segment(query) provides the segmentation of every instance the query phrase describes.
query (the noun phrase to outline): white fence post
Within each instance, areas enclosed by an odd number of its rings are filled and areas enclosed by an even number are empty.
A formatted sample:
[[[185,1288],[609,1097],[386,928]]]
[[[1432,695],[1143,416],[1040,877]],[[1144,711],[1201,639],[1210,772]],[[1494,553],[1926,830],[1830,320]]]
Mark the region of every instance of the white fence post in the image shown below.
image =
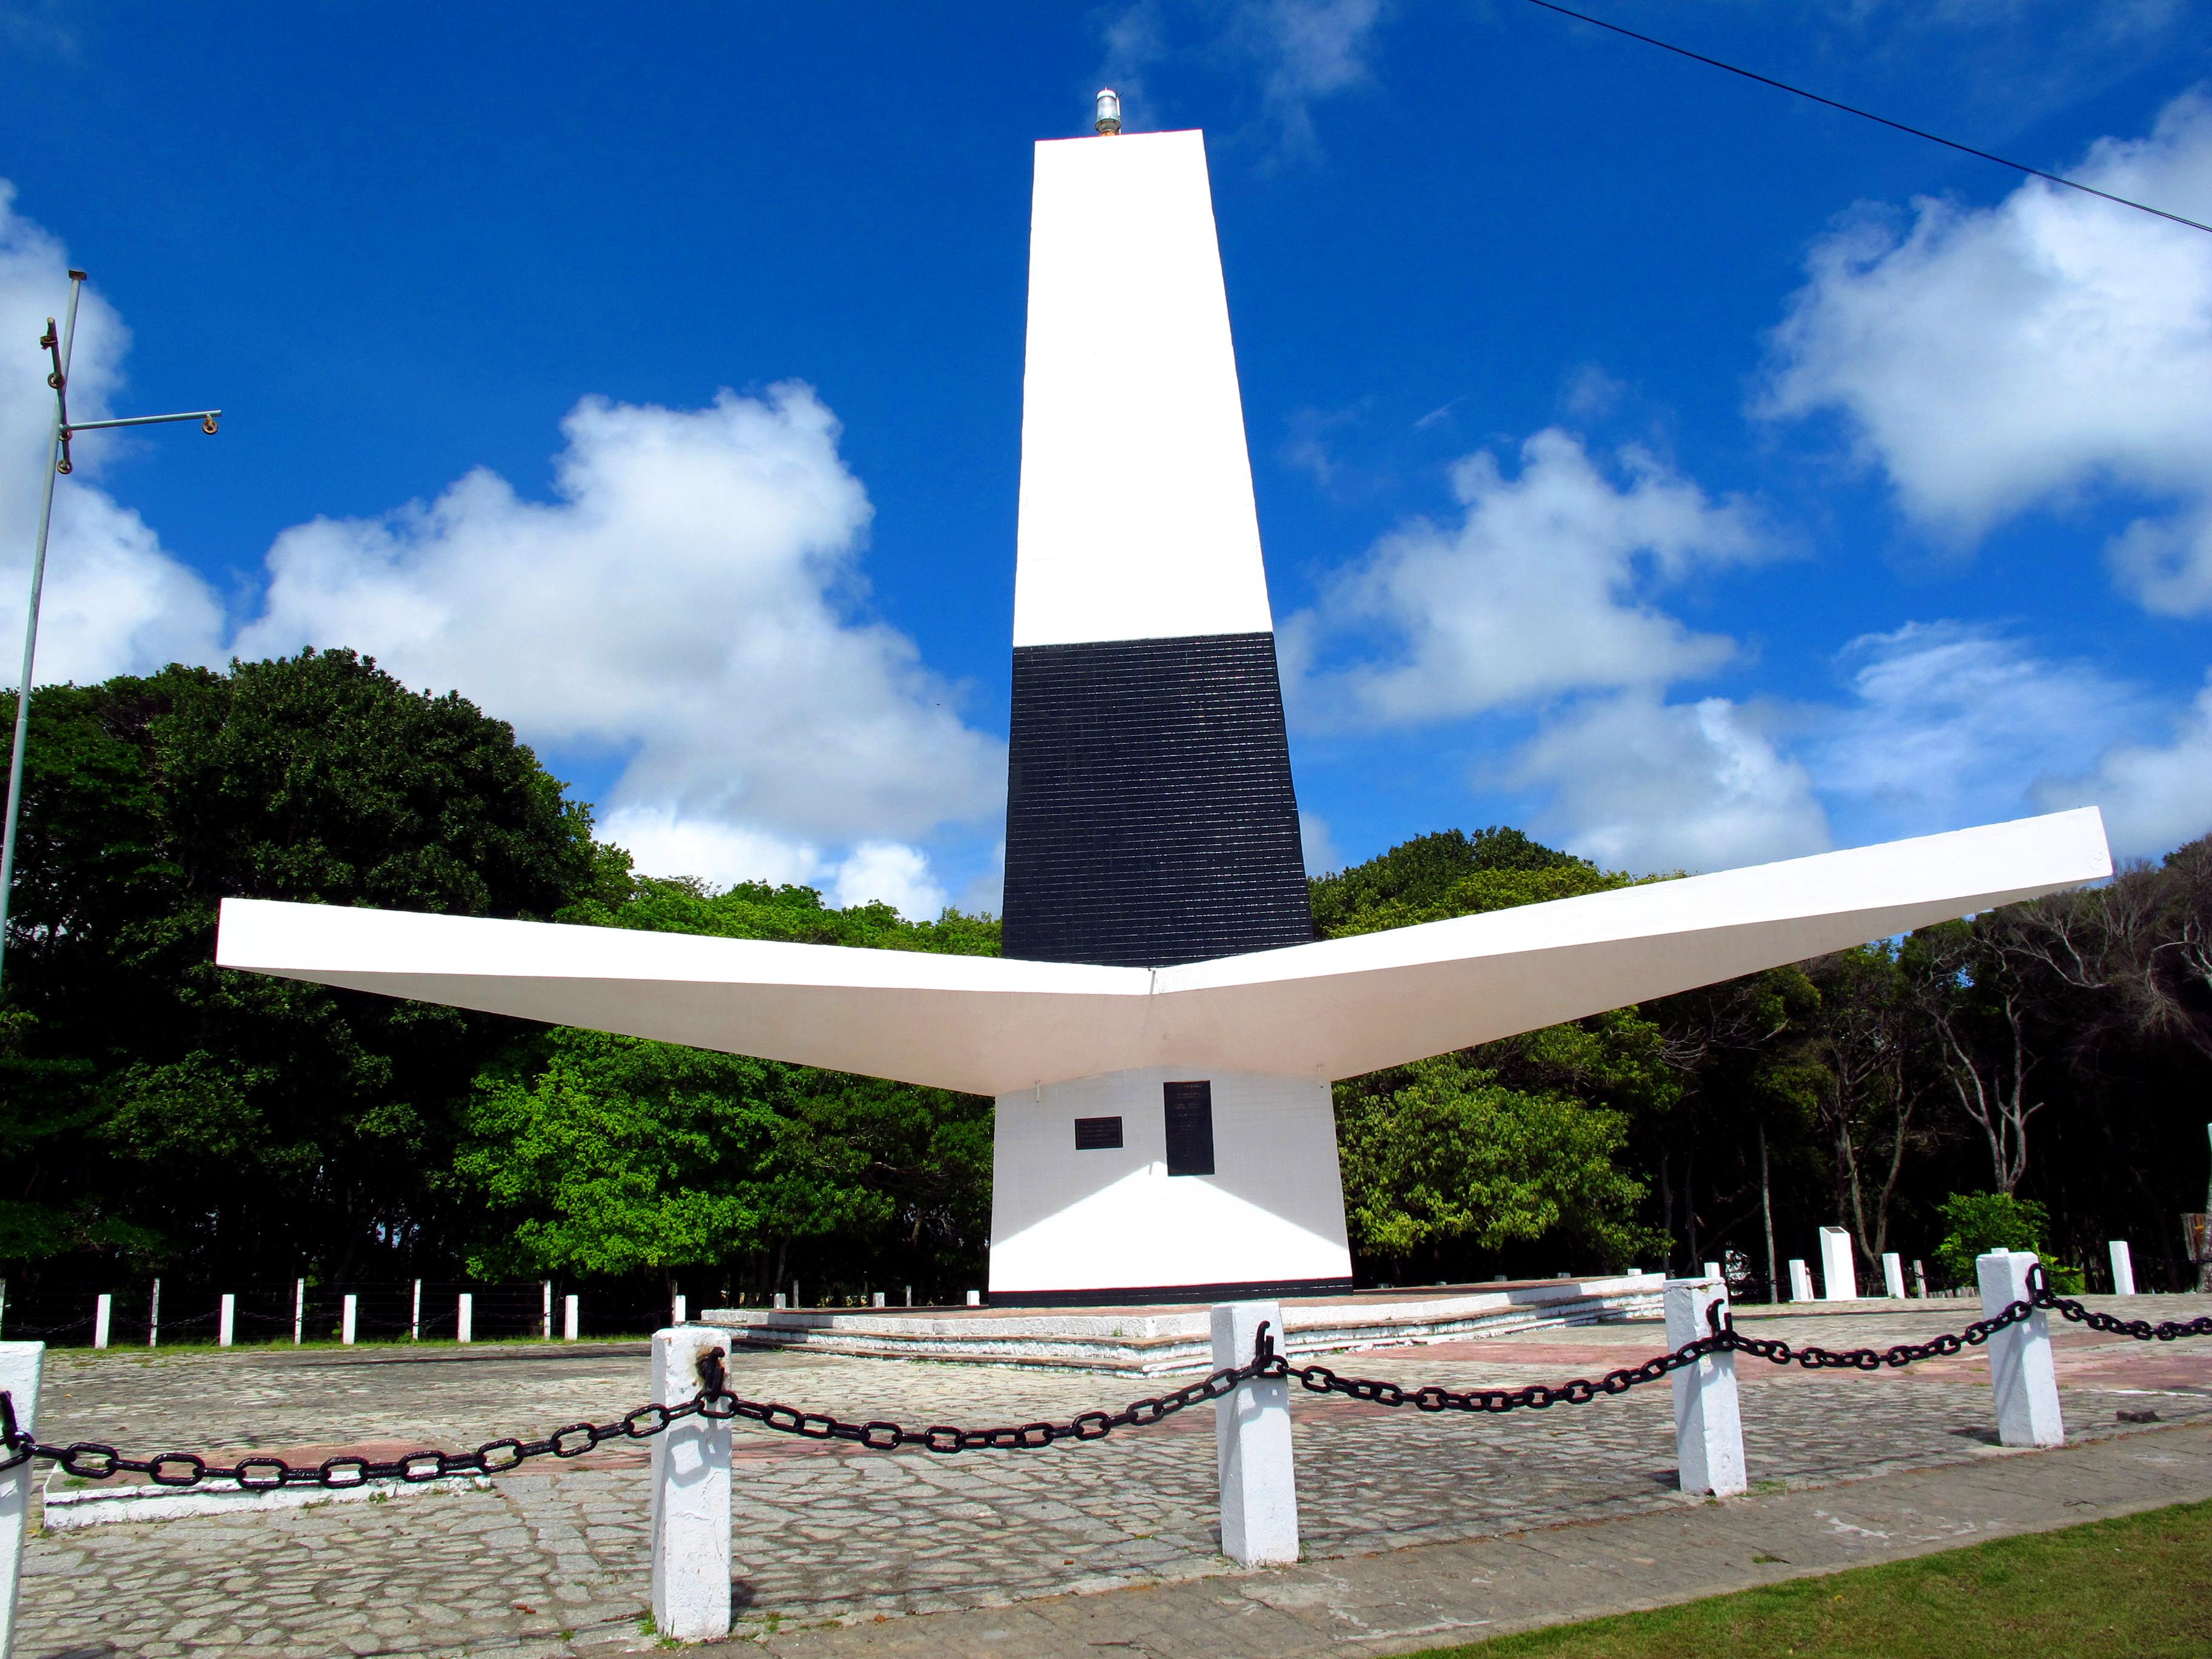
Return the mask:
[[[341,1343],[345,1346],[352,1346],[356,1343],[358,1295],[349,1293],[343,1297],[342,1305]]]
[[[218,1321],[218,1346],[223,1347],[234,1346],[236,1300],[234,1293],[223,1293],[220,1297]]]
[[[2137,1294],[2130,1246],[2126,1240],[2112,1240],[2108,1245],[2115,1295],[2131,1296]]]
[[[2025,1320],[1993,1334],[1987,1344],[2000,1440],[2004,1446],[2063,1446],[2064,1436],[2045,1311],[2038,1308]],[[2010,1304],[2029,1298],[2028,1274],[2039,1258],[2032,1252],[1997,1251],[1979,1255],[1976,1262],[1983,1317],[1992,1317]]]
[[[472,1341],[472,1327],[473,1299],[472,1293],[462,1292],[457,1297],[457,1341],[465,1344]]]
[[[785,1292],[780,1291],[774,1293],[774,1307],[777,1310],[784,1310],[787,1305],[787,1299]]]
[[[292,1340],[296,1346],[301,1345],[303,1338],[305,1297],[305,1281],[303,1278],[295,1280],[295,1290]]]
[[[680,1326],[688,1323],[688,1297],[679,1292],[672,1297],[671,1325]]]
[[[1915,1259],[1913,1264],[1913,1280],[1916,1296],[1924,1301],[1929,1296],[1923,1262],[1919,1259]]]
[[[965,1292],[965,1306],[978,1307],[981,1304],[981,1292],[975,1290],[969,1290]]]
[[[419,1340],[421,1336],[421,1316],[422,1281],[419,1278],[412,1280],[412,1291],[410,1336],[411,1340]]]
[[[1680,1488],[1683,1492],[1717,1496],[1740,1495],[1747,1490],[1734,1352],[1710,1354],[1672,1373]],[[1674,1350],[1713,1334],[1707,1310],[1717,1304],[1725,1313],[1729,1304],[1724,1279],[1668,1281],[1663,1291],[1668,1344]]]
[[[161,1279],[155,1276],[152,1281],[149,1306],[148,1346],[157,1347],[160,1321],[161,1300]]]
[[[108,1293],[100,1293],[96,1298],[93,1345],[95,1349],[106,1349],[110,1346],[112,1306],[112,1295]]]
[[[550,1341],[552,1335],[553,1304],[553,1286],[551,1279],[543,1281],[542,1291],[541,1340]]]
[[[1822,1299],[1830,1301],[1856,1299],[1858,1294],[1850,1236],[1841,1227],[1823,1227],[1819,1231],[1822,1273]]]
[[[652,1613],[658,1635],[681,1642],[726,1636],[731,1628],[732,1432],[730,1422],[694,1415],[674,1423],[652,1441]],[[709,1328],[687,1327],[659,1330],[653,1340],[652,1400],[663,1406],[683,1403],[700,1393],[699,1358],[714,1347],[732,1352],[732,1334]]]
[[[33,1478],[42,1472],[35,1460],[28,1460],[0,1475],[0,1659],[10,1652]],[[18,1429],[27,1433],[35,1433],[45,1345],[40,1342],[0,1342],[0,1389],[10,1395]]]
[[[563,1329],[564,1340],[577,1341],[580,1337],[580,1297],[574,1293],[565,1296]]]
[[[1892,1299],[1905,1299],[1905,1279],[1901,1258],[1898,1253],[1890,1252],[1883,1254],[1881,1260],[1886,1296]]]
[[[1300,1552],[1287,1378],[1247,1382],[1215,1403],[1222,1552],[1243,1565],[1297,1562]],[[1281,1306],[1273,1301],[1216,1304],[1212,1310],[1212,1362],[1216,1370],[1241,1366],[1253,1359],[1259,1328],[1265,1322],[1279,1352],[1288,1353]]]
[[[1814,1299],[1811,1277],[1804,1259],[1790,1259],[1788,1264],[1790,1289],[1790,1300],[1794,1303],[1809,1302]]]
[[[876,1291],[872,1293],[872,1308],[881,1309],[886,1307],[887,1300],[886,1292]]]

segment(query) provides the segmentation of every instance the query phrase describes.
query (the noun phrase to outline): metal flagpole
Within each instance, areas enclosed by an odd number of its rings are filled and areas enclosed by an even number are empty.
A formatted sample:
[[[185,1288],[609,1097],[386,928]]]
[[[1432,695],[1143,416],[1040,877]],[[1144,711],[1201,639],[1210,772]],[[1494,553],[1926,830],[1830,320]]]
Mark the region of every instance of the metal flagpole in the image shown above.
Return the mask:
[[[71,423],[67,412],[66,388],[82,289],[88,273],[73,268],[68,271],[70,285],[65,322],[58,338],[52,317],[39,344],[51,355],[52,368],[47,380],[55,394],[55,408],[29,590],[23,658],[15,719],[3,833],[0,833],[0,972],[3,972],[8,921],[16,850],[37,637],[56,476],[74,471],[70,443],[76,432],[198,419],[209,434],[216,432],[220,409]]]

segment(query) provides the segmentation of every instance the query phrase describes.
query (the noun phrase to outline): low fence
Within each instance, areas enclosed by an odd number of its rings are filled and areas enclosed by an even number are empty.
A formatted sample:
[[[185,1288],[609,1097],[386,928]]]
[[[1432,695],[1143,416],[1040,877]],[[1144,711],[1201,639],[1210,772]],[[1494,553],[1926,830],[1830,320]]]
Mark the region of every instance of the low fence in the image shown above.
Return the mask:
[[[684,1297],[668,1304],[604,1286],[567,1291],[553,1280],[518,1283],[429,1280],[312,1283],[305,1279],[236,1289],[155,1278],[129,1289],[15,1290],[0,1281],[0,1340],[38,1340],[55,1348],[337,1342],[556,1340],[607,1336],[642,1337],[665,1323],[682,1322]]]
[[[1977,1261],[1984,1318],[1921,1343],[1841,1351],[1742,1335],[1731,1321],[1726,1283],[1717,1279],[1668,1281],[1664,1292],[1668,1349],[1636,1364],[1555,1385],[1456,1390],[1342,1376],[1322,1364],[1293,1364],[1275,1344],[1283,1320],[1277,1303],[1223,1304],[1212,1309],[1212,1372],[1171,1392],[1065,1420],[980,1428],[858,1421],[739,1396],[728,1386],[729,1332],[683,1324],[654,1334],[649,1401],[612,1422],[570,1424],[536,1440],[495,1439],[468,1451],[416,1450],[387,1461],[343,1453],[310,1467],[254,1455],[225,1465],[177,1450],[134,1458],[106,1443],[45,1444],[35,1435],[43,1345],[0,1342],[0,1653],[9,1638],[33,1474],[42,1462],[85,1480],[131,1473],[171,1489],[223,1481],[250,1492],[304,1487],[343,1492],[377,1482],[414,1483],[503,1474],[537,1457],[575,1458],[611,1440],[652,1441],[652,1613],[659,1635],[684,1641],[726,1635],[731,1626],[732,1425],[742,1420],[770,1431],[887,1451],[909,1447],[936,1455],[1039,1449],[1152,1426],[1196,1404],[1214,1403],[1223,1553],[1244,1565],[1297,1561],[1298,1524],[1288,1385],[1391,1408],[1490,1413],[1585,1405],[1671,1378],[1680,1484],[1684,1492],[1726,1498],[1748,1490],[1735,1370],[1737,1356],[1809,1369],[1878,1370],[1987,1346],[1999,1441],[2008,1447],[2056,1447],[2064,1439],[2047,1318],[2049,1311],[2099,1331],[2148,1341],[2212,1335],[2212,1317],[2158,1323],[2116,1318],[2054,1293],[2033,1254],[1995,1251]]]

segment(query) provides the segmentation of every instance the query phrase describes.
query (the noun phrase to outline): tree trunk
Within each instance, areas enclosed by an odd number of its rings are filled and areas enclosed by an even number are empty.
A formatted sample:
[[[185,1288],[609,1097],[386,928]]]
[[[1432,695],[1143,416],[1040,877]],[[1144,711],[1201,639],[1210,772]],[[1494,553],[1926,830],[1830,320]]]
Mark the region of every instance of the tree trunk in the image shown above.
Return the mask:
[[[1780,1300],[1771,1200],[1766,1128],[1762,1121],[1758,1131],[1760,1181],[1760,1200],[1764,1227],[1770,1304],[1778,1304]]]

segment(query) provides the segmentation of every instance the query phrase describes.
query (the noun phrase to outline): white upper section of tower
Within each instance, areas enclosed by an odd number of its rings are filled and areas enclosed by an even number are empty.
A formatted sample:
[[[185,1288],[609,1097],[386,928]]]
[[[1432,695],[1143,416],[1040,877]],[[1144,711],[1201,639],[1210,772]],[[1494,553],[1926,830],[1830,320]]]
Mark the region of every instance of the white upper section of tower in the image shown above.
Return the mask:
[[[1202,134],[1181,131],[1041,142],[1036,151],[1013,645],[1028,646],[1269,631],[1272,628]]]

